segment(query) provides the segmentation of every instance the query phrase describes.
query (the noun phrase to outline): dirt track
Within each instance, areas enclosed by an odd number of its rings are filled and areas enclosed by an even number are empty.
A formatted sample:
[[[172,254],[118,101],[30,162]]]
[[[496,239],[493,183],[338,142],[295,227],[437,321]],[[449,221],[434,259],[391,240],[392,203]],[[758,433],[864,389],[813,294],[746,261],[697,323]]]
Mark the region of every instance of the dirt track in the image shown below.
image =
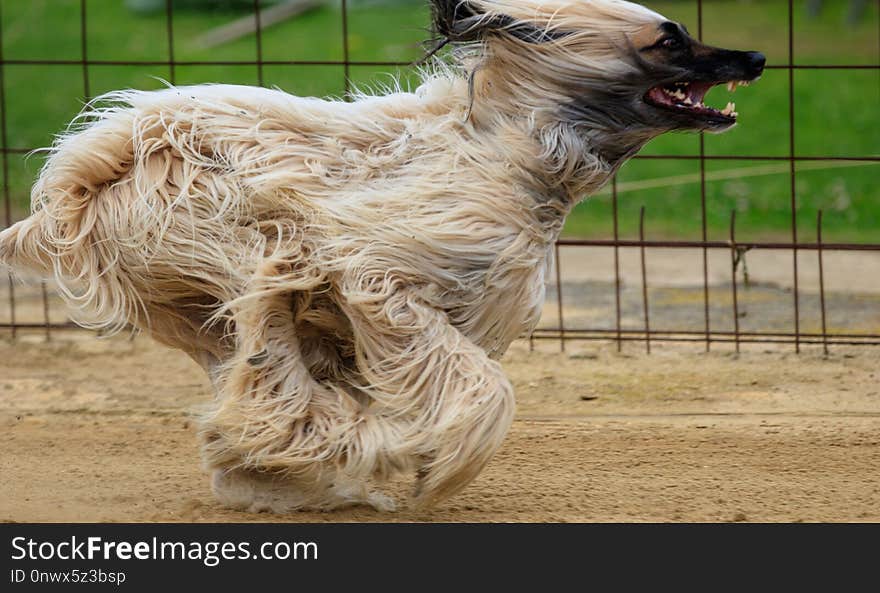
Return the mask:
[[[581,521],[880,521],[880,370],[876,351],[865,349],[849,355],[838,347],[831,358],[754,350],[735,358],[727,353],[677,352],[671,347],[647,357],[632,346],[621,356],[611,348],[585,347],[568,354],[558,354],[556,344],[541,344],[542,351],[530,353],[519,343],[504,360],[518,394],[518,417],[500,454],[466,491],[430,512],[414,513],[403,508],[392,516],[360,508],[331,513],[301,513],[288,516],[250,515],[223,510],[210,496],[207,477],[200,470],[192,413],[210,394],[199,370],[183,356],[142,339],[97,340],[89,334],[70,333],[47,345],[36,335],[0,347],[0,521]],[[405,496],[408,485],[402,482],[390,488]]]

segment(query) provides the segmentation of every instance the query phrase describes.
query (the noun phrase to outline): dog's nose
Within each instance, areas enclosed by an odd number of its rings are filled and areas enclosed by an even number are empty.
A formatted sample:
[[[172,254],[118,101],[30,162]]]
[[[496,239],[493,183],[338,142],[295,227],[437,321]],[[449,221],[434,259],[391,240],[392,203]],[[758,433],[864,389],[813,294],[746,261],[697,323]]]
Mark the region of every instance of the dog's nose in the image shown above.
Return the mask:
[[[749,52],[748,56],[749,62],[750,67],[759,73],[763,70],[766,63],[766,58],[764,54],[759,52]]]

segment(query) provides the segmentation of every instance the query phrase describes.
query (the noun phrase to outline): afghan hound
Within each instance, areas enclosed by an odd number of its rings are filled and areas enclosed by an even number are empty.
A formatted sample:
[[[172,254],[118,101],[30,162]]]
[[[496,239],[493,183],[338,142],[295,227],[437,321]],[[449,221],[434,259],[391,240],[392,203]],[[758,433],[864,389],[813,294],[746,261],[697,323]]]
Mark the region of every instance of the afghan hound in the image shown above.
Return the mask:
[[[216,496],[231,508],[280,512],[364,504],[390,510],[395,501],[375,489],[384,480],[406,473],[416,476],[412,504],[429,505],[456,493],[476,477],[502,443],[514,415],[514,392],[497,361],[515,338],[531,331],[539,320],[553,245],[572,206],[598,189],[650,139],[672,130],[724,131],[737,122],[732,104],[719,111],[702,103],[711,86],[726,84],[730,90],[760,77],[765,61],[763,54],[711,48],[692,38],[685,28],[640,5],[617,0],[433,0],[434,29],[452,50],[432,58],[414,92],[397,89],[382,95],[355,94],[349,101],[294,97],[279,90],[221,84],[111,93],[91,102],[53,146],[32,191],[32,215],[0,234],[0,262],[51,277],[82,325],[110,330],[132,327],[190,355],[208,373],[217,394],[200,423],[203,458]]]

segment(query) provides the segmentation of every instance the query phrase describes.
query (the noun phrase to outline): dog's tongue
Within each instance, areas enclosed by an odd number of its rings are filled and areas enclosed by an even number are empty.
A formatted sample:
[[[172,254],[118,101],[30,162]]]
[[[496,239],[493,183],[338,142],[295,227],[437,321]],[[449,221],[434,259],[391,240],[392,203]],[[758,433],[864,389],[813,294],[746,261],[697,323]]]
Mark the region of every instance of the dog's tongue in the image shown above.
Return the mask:
[[[716,84],[709,82],[693,82],[688,84],[685,92],[688,98],[693,104],[698,105],[702,103],[705,96],[708,92]]]
[[[705,115],[714,115],[719,114],[730,117],[736,118],[735,104],[730,103],[722,110],[705,105],[703,101],[708,91],[719,83],[711,82],[691,82],[689,83],[676,83],[669,86],[655,87],[649,91],[648,95],[655,104],[671,107]]]

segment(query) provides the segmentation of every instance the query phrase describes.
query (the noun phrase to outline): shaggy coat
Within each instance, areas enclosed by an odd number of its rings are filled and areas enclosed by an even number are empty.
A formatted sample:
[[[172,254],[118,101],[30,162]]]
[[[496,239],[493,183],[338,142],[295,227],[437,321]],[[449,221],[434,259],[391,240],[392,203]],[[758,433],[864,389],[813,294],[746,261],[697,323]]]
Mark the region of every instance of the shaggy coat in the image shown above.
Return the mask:
[[[540,316],[553,245],[573,204],[604,184],[624,160],[657,134],[677,129],[723,129],[733,122],[651,106],[643,97],[652,87],[699,76],[699,61],[713,58],[732,71],[712,83],[755,77],[738,51],[722,55],[679,33],[693,55],[680,60],[650,46],[663,38],[665,18],[640,6],[615,0],[469,0],[435,2],[435,28],[455,49],[450,60],[434,60],[414,93],[395,89],[382,96],[358,95],[349,102],[302,98],[263,88],[215,85],[111,93],[93,102],[54,145],[32,193],[33,215],[0,235],[0,261],[51,276],[82,325],[112,330],[131,326],[191,355],[210,375],[217,394],[201,422],[204,462],[212,472],[216,496],[234,508],[281,511],[362,503],[390,509],[392,502],[371,485],[406,471],[417,474],[416,503],[427,504],[452,495],[476,476],[500,446],[514,415],[514,393],[497,360],[514,339],[533,330]]]

